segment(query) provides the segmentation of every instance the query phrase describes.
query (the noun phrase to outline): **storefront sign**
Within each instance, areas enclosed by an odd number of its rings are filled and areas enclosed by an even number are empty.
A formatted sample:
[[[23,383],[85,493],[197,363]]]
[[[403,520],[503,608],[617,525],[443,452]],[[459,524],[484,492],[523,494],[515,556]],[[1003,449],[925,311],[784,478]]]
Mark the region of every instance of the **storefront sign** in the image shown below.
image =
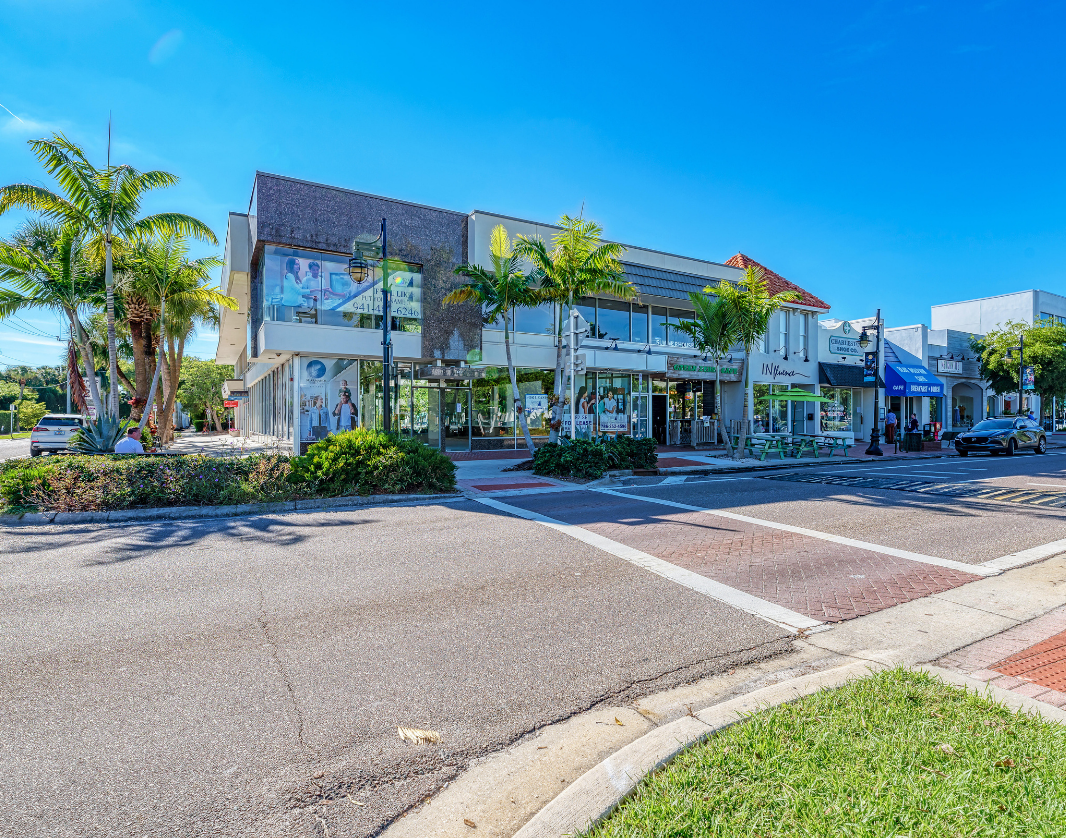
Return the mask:
[[[483,379],[486,375],[486,369],[477,367],[437,366],[416,367],[415,376],[419,380],[432,379],[451,379],[462,380]]]
[[[860,356],[862,352],[857,339],[834,336],[829,336],[829,350],[831,355],[843,355]]]
[[[795,380],[803,380],[811,378],[810,374],[796,367],[788,366],[774,362],[763,362],[760,366],[758,381],[762,381],[785,382]]]
[[[962,362],[960,361],[948,359],[937,359],[937,373],[962,374]]]
[[[238,401],[234,400],[224,400],[224,408],[235,408],[239,405]]]
[[[674,379],[701,380],[715,380],[718,376],[718,366],[712,361],[705,362],[698,358],[679,356],[669,356],[667,360],[667,378]],[[743,360],[735,362],[724,361],[720,363],[722,381],[742,381],[743,365]]]

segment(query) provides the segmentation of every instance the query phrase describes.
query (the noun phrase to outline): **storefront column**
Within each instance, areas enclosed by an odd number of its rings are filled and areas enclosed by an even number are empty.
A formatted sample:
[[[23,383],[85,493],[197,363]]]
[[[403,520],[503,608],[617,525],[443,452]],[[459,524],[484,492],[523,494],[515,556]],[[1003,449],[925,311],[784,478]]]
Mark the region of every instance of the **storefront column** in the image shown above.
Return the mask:
[[[292,396],[292,430],[290,439],[293,455],[302,455],[300,438],[301,416],[301,410],[299,384],[300,374],[300,355],[296,354],[290,360],[288,367],[291,371],[289,386]]]

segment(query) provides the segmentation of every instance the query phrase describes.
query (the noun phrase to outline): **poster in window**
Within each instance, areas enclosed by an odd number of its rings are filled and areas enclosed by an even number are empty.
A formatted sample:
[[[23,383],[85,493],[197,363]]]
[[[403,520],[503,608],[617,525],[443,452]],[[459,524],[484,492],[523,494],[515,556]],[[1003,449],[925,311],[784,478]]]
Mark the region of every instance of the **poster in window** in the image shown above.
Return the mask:
[[[358,386],[358,369],[356,360],[331,358],[306,358],[301,358],[299,383],[300,399],[300,439],[304,442],[315,442],[335,433],[351,430],[359,425],[358,409],[353,394]]]

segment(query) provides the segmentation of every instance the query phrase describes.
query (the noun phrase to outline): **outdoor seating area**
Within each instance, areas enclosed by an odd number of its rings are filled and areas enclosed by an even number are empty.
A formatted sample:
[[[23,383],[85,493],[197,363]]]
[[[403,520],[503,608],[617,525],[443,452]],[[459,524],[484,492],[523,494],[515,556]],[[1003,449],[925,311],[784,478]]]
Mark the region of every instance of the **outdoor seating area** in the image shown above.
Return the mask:
[[[770,455],[776,454],[780,460],[789,457],[800,459],[808,452],[817,459],[824,452],[827,457],[832,457],[835,452],[840,451],[842,457],[847,457],[849,447],[854,444],[845,438],[826,434],[795,434],[780,433],[776,434],[751,434],[745,438],[744,453],[763,461]],[[732,436],[732,445],[737,448],[740,444],[740,434],[735,432]]]

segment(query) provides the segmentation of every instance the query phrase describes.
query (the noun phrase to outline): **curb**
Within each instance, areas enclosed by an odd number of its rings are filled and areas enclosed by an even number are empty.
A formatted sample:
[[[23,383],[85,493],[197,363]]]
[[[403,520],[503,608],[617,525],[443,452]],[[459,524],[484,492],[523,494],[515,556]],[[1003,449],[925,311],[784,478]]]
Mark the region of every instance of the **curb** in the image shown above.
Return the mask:
[[[756,712],[778,706],[887,668],[888,664],[871,661],[858,661],[791,679],[712,706],[651,731],[618,751],[588,771],[544,807],[515,834],[513,838],[559,838],[590,829],[610,815],[646,776],[668,763],[682,751]],[[927,664],[912,667],[955,685],[989,697],[1013,710],[1031,713],[1066,724],[1066,711],[942,668]]]
[[[357,496],[213,507],[194,506],[121,510],[106,512],[58,512],[7,514],[0,515],[0,526],[38,526],[42,525],[119,523],[146,521],[217,519],[282,513],[342,510],[399,503],[464,500],[464,495],[459,491],[450,493]]]
[[[660,476],[683,475],[706,476],[721,474],[792,468],[821,467],[835,465],[844,467],[892,461],[911,461],[925,459],[939,459],[953,456],[949,454],[923,454],[914,456],[887,455],[878,459],[869,460],[824,458],[789,462],[787,459],[761,463],[757,465],[716,468],[706,468],[699,466],[669,467],[657,469]]]
[[[515,834],[514,838],[556,838],[588,829],[610,814],[646,775],[667,763],[687,747],[743,719],[744,715],[792,701],[825,688],[837,687],[849,680],[864,677],[872,671],[887,668],[882,664],[858,661],[828,670],[799,677],[751,692],[743,696],[715,705],[651,731],[625,747],[587,772],[555,798]]]

